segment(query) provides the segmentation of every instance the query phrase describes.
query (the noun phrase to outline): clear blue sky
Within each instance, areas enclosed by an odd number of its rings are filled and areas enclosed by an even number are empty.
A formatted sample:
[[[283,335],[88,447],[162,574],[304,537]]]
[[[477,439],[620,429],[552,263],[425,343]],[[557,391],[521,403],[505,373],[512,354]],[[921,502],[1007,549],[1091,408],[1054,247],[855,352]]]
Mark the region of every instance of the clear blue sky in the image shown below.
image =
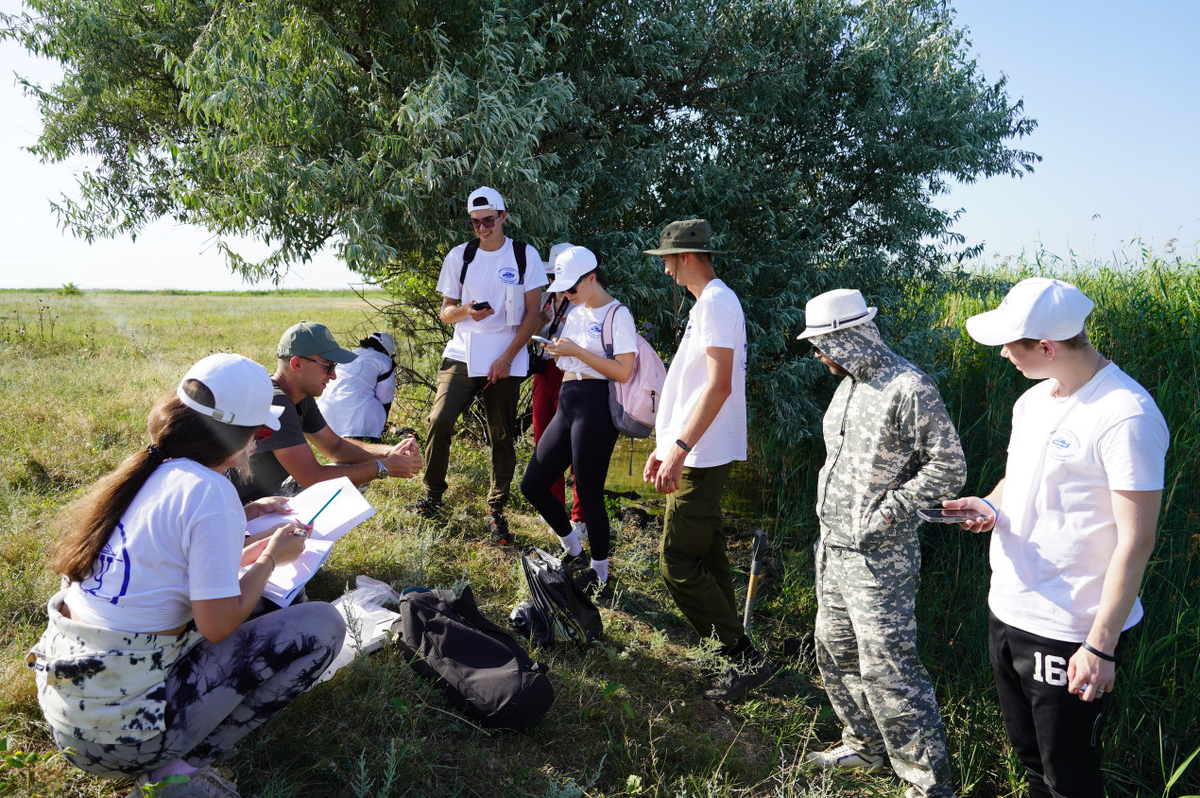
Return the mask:
[[[1035,173],[1020,180],[996,178],[957,188],[939,202],[945,208],[966,210],[956,228],[971,244],[983,242],[989,254],[1012,255],[1042,247],[1054,255],[1108,258],[1114,252],[1131,251],[1135,238],[1159,252],[1174,238],[1179,252],[1196,253],[1200,238],[1200,49],[1194,41],[1200,28],[1200,3],[1193,0],[1148,0],[1144,3],[1010,0],[959,0],[955,5],[960,23],[969,27],[979,65],[989,80],[1008,75],[1010,96],[1024,98],[1028,114],[1040,121],[1037,131],[1019,144],[1045,156]],[[133,241],[122,239],[89,245],[59,230],[48,203],[62,193],[74,194],[74,177],[82,162],[45,166],[20,148],[34,142],[41,125],[32,103],[21,95],[10,76],[15,72],[45,83],[56,78],[56,65],[32,59],[9,41],[0,43],[0,173],[4,179],[0,198],[0,287],[55,287],[71,281],[84,288],[236,289],[246,286],[228,270],[208,233],[162,220]],[[360,280],[325,253],[313,263],[299,266],[284,284],[299,287],[342,287]],[[19,10],[19,0],[0,0],[0,8],[9,13]],[[249,257],[265,252],[253,241],[240,248]]]

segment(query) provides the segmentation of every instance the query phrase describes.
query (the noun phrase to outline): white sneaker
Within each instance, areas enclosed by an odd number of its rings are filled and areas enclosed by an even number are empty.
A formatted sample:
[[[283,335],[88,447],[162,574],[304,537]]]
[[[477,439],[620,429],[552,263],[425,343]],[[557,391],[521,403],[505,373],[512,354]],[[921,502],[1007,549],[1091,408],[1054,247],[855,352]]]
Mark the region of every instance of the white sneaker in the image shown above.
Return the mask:
[[[884,759],[882,755],[871,755],[858,752],[845,743],[827,751],[810,753],[807,757],[807,762],[825,770],[860,768],[868,771],[877,769],[883,766]]]

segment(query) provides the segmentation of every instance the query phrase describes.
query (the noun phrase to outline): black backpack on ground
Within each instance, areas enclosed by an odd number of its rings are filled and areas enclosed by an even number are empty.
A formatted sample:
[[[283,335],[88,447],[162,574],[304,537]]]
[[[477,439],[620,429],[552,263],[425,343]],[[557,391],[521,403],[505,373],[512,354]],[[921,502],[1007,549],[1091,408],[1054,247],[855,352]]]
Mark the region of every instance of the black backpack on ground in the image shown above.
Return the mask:
[[[412,588],[403,594],[400,603],[399,648],[417,673],[435,682],[449,700],[482,726],[526,731],[536,725],[553,703],[553,690],[544,664],[532,661],[515,639],[485,618],[478,609],[468,585],[457,598],[451,590],[432,591],[422,588]]]
[[[557,643],[573,643],[581,649],[602,636],[602,619],[596,606],[567,571],[561,560],[536,547],[529,547],[522,552],[522,565],[531,598],[519,603],[510,614],[510,624],[517,633],[528,638],[541,649],[549,650]]]

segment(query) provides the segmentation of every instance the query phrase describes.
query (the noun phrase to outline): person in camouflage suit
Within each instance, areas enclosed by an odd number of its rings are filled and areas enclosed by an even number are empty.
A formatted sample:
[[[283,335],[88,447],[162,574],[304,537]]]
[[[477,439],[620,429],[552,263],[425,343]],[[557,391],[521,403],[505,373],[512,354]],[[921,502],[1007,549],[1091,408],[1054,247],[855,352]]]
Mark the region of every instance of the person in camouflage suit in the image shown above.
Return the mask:
[[[905,796],[953,796],[945,733],[931,680],[917,653],[915,611],[920,565],[916,510],[955,495],[965,482],[966,466],[960,440],[933,382],[920,370],[888,349],[872,320],[877,308],[869,308],[858,290],[838,289],[811,299],[806,306],[806,330],[798,337],[810,339],[819,360],[842,379],[822,422],[828,456],[819,476],[817,506],[821,532],[815,548],[818,609],[815,632],[817,660],[831,704],[844,724],[841,746],[808,755],[809,763],[822,768],[879,768],[887,755],[896,774],[912,785]]]

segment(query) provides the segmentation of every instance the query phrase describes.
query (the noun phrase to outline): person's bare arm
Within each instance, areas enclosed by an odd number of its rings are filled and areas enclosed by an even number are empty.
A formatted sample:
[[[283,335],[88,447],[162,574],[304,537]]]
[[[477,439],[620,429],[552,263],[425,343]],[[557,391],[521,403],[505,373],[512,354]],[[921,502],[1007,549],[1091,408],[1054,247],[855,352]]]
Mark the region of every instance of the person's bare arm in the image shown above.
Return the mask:
[[[732,382],[734,362],[734,350],[729,348],[711,346],[706,348],[707,358],[707,379],[699,401],[683,428],[679,439],[692,448],[700,441],[733,391]],[[671,441],[668,454],[661,462],[655,474],[655,486],[658,492],[668,494],[677,490],[687,454],[683,449]]]
[[[520,350],[527,345],[531,337],[541,325],[540,307],[542,294],[541,288],[537,287],[524,291],[525,310],[524,315],[510,343],[501,356],[494,361],[489,368],[488,376],[489,384],[507,378],[511,372],[511,365]]]
[[[1154,547],[1157,523],[1161,505],[1162,491],[1115,491],[1111,492],[1113,514],[1117,529],[1117,545],[1106,571],[1098,611],[1086,639],[1087,644],[1104,654],[1113,655],[1122,630],[1140,590],[1146,568]],[[1081,647],[1070,659],[1068,665],[1068,690],[1079,695],[1083,701],[1092,701],[1101,692],[1111,691],[1115,680],[1115,663],[1104,659]]]
[[[969,531],[977,533],[988,531],[994,528],[996,517],[993,507],[998,511],[1002,504],[1005,483],[1005,479],[1001,479],[990,494],[982,499],[976,496],[964,497],[943,501],[942,506],[947,509],[968,509],[977,511],[986,515],[983,519],[963,522],[960,526]],[[991,503],[990,507],[987,502]]]
[[[316,433],[306,434],[306,439],[328,459],[338,461],[338,464],[323,465],[316,458],[309,443],[272,451],[277,459],[303,489],[319,482],[346,476],[356,485],[365,484],[379,475],[376,460],[381,460],[391,476],[412,477],[423,467],[423,461],[414,441],[410,438],[395,447],[346,440],[337,435],[327,426]]]

